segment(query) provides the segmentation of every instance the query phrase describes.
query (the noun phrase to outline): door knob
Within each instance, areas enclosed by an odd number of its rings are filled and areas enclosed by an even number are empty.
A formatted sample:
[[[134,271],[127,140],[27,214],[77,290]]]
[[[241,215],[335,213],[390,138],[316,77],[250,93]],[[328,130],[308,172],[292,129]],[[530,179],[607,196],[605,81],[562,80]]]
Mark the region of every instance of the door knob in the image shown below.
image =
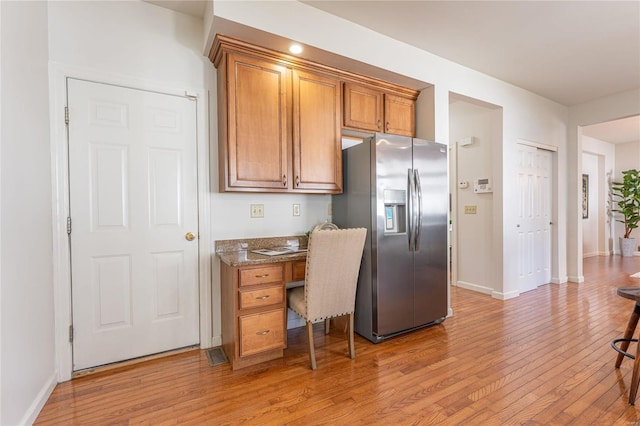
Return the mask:
[[[194,234],[195,233],[189,232],[185,234],[185,239],[188,241],[192,241],[196,238]]]

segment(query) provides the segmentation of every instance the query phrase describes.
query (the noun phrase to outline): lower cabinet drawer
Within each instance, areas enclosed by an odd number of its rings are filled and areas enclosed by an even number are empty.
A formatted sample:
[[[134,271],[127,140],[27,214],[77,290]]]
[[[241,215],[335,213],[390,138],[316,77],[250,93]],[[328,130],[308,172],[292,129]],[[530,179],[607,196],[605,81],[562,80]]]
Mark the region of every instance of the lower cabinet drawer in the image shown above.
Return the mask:
[[[239,290],[239,309],[246,309],[282,303],[284,298],[284,288],[282,285],[256,290]]]
[[[257,314],[242,316],[239,317],[240,344],[240,356],[242,357],[273,349],[284,348],[284,308]]]

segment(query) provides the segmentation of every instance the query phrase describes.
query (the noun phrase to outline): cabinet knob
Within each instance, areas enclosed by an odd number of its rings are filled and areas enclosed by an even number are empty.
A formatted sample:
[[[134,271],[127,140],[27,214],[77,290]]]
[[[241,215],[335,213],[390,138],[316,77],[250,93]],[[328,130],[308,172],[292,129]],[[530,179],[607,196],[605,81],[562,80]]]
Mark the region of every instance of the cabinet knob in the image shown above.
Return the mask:
[[[296,187],[298,187],[300,183],[300,181],[299,176],[296,176]]]
[[[271,330],[266,330],[264,331],[256,332],[256,335],[265,335],[269,333],[270,331]]]
[[[390,127],[390,123],[388,122],[386,122],[386,132],[388,132]]]
[[[381,121],[379,120],[377,120],[377,127],[380,131],[381,127]]]
[[[287,180],[286,175],[283,175],[283,180],[282,178],[283,183],[283,187],[284,185],[286,188],[287,184]]]

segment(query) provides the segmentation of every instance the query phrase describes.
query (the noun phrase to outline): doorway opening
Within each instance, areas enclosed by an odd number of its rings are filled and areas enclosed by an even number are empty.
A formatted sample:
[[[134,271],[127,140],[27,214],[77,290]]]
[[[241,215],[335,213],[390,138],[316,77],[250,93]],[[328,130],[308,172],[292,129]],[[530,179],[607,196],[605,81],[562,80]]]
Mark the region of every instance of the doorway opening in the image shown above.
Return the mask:
[[[449,97],[450,141],[450,175],[451,207],[450,240],[452,285],[461,287],[498,297],[502,289],[502,219],[501,208],[495,205],[496,199],[493,192],[497,185],[501,185],[502,165],[502,129],[503,111],[501,107],[451,92]]]

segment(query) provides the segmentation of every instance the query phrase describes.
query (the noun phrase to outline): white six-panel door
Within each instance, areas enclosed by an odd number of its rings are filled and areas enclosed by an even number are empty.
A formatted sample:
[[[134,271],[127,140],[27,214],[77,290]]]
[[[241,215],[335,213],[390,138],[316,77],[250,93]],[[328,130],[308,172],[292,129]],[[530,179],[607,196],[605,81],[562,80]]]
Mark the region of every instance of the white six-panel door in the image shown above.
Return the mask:
[[[70,235],[71,255],[74,371],[196,344],[199,340],[197,176],[195,103],[187,98],[74,79],[68,79],[70,214],[73,228]],[[191,232],[197,238],[190,241],[185,237]]]
[[[517,167],[519,196],[517,208],[517,242],[518,287],[520,292],[529,291],[542,284],[549,283],[551,279],[551,243],[550,228],[551,224],[552,160],[551,152],[522,144],[518,144],[518,160]]]

